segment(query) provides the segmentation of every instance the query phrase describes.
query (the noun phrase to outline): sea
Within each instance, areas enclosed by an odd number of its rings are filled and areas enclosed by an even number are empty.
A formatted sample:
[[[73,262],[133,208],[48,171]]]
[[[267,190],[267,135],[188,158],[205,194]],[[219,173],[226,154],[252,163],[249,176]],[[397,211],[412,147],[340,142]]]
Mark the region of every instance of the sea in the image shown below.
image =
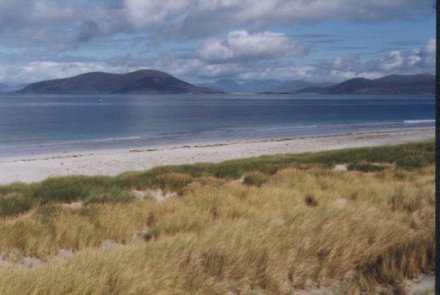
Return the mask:
[[[345,133],[430,127],[435,127],[435,95],[331,95],[309,94],[187,94],[72,95],[0,94],[0,157],[54,153],[66,153],[89,150],[121,148],[154,147],[166,145],[183,145],[191,143],[216,142],[243,140],[259,140]]]

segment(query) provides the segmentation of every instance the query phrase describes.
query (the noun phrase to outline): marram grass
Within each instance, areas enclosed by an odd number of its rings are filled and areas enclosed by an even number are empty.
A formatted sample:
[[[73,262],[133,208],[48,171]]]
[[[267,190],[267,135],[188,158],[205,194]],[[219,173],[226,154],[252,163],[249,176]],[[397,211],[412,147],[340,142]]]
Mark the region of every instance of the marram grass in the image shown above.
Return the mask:
[[[26,209],[20,214],[11,210],[0,218],[0,251],[5,256],[15,251],[26,257],[37,257],[44,263],[27,269],[19,263],[0,263],[0,294],[295,294],[302,290],[332,286],[333,294],[373,294],[381,286],[383,294],[406,294],[405,279],[434,269],[434,248],[435,214],[433,142],[397,146],[336,151],[313,154],[272,156],[220,163],[162,167],[140,173],[129,173],[116,177],[78,177],[54,179],[32,185],[16,184],[0,188],[1,198],[17,198],[19,205]],[[131,189],[159,188],[180,193],[163,202],[130,197]],[[148,227],[151,237],[148,241],[132,241],[135,232]],[[331,166],[343,162],[352,168],[345,172],[333,172]],[[58,251],[68,249],[75,254],[65,259],[54,259]],[[107,249],[101,246],[109,240],[118,243],[118,247]],[[83,200],[82,207],[66,206],[62,203]],[[68,187],[69,182],[81,187]],[[65,185],[65,191],[57,180]]]

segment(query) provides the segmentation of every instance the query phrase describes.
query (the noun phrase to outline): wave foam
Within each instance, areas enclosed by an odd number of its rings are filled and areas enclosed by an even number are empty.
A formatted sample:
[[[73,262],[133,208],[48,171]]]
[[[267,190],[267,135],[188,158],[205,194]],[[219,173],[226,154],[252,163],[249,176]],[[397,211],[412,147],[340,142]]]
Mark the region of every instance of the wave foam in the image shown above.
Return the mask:
[[[428,123],[435,123],[435,120],[433,119],[431,120],[404,120],[404,123],[407,124],[413,124]]]

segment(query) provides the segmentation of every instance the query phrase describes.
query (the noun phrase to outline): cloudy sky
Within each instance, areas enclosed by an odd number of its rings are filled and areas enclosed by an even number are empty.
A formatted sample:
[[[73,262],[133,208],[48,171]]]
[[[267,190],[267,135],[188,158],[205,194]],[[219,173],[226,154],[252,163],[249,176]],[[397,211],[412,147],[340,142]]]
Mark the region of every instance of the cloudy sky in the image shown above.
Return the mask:
[[[91,71],[101,71],[121,73],[144,68],[150,68],[165,71],[177,77],[193,83],[209,82],[219,79],[229,78],[241,81],[274,79],[279,80],[338,81],[357,76],[374,78],[393,73],[409,74],[416,73],[434,73],[435,63],[435,11],[432,0],[214,0],[0,0],[0,82],[12,84],[33,82],[48,79],[66,77]]]

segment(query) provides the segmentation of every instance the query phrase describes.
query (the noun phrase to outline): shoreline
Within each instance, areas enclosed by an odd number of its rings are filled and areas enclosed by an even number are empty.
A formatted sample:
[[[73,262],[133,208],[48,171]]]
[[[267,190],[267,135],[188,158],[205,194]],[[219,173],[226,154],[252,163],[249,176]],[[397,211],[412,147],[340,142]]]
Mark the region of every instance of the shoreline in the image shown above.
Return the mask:
[[[284,137],[268,139],[214,142],[203,142],[195,143],[132,148],[104,149],[74,152],[20,156],[13,156],[0,158],[0,184],[6,184],[19,181],[27,183],[40,181],[53,176],[62,176],[78,174],[87,175],[105,175],[114,176],[127,171],[140,171],[149,169],[157,166],[179,164],[189,164],[199,162],[215,162],[266,155],[323,151],[336,149],[398,144],[435,138],[435,127],[370,131],[290,137]]]

